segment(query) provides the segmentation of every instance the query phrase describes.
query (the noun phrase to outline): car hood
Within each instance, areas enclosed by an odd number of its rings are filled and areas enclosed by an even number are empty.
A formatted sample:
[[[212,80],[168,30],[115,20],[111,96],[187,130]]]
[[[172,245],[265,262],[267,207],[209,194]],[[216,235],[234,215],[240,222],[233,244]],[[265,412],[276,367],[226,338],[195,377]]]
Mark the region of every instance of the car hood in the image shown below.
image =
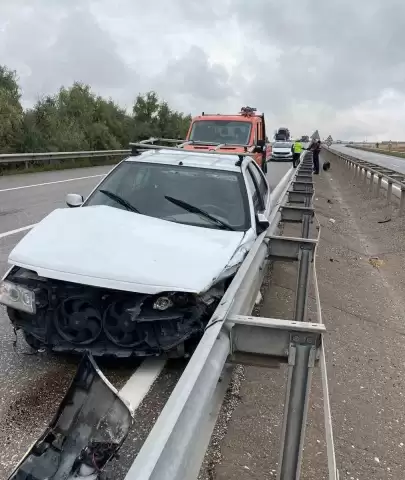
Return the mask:
[[[77,283],[122,290],[153,294],[168,290],[193,292],[197,293],[205,291],[221,273],[227,265],[243,240],[244,232],[226,231],[185,225],[154,218],[107,206],[90,206],[81,208],[65,209],[57,209],[46,217],[24,237],[10,253],[9,263],[35,271],[40,276]]]

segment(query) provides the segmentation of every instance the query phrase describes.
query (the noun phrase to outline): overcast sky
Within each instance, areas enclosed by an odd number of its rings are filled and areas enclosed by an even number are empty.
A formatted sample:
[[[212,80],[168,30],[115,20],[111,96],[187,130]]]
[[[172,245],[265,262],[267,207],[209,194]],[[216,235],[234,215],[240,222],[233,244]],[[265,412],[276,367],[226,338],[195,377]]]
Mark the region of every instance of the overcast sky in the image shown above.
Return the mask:
[[[335,138],[359,140],[405,139],[405,0],[395,0],[96,0],[0,0],[0,63],[18,71],[25,106],[30,106],[43,94],[56,92],[61,85],[69,86],[75,80],[90,84],[96,93],[111,97],[123,106],[129,107],[138,93],[154,89],[175,108],[193,114],[203,111],[230,113],[238,111],[242,105],[254,106],[264,112],[271,132],[280,125],[288,125],[294,135],[309,134],[318,128],[323,138],[330,134]]]

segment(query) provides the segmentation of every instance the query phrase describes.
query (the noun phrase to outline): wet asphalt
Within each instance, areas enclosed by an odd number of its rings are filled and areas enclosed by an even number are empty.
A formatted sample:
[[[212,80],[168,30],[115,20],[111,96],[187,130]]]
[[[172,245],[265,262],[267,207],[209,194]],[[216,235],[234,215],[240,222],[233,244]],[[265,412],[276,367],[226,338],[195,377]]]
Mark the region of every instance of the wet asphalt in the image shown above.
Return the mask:
[[[333,144],[332,149],[340,152],[362,160],[377,164],[384,167],[397,171],[401,173],[405,173],[405,158],[395,157],[395,156],[371,152],[366,151],[355,148],[348,147],[341,145]]]

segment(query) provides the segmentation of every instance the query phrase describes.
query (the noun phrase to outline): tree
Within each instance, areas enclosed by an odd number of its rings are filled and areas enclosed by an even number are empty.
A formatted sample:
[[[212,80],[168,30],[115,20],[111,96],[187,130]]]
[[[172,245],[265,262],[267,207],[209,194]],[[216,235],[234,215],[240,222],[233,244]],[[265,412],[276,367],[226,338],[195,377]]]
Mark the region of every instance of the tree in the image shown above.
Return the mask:
[[[57,94],[44,96],[31,108],[24,112],[20,103],[20,93],[16,73],[0,65],[0,152],[23,152],[94,150],[103,150],[127,148],[129,142],[143,140],[151,137],[184,138],[191,122],[191,116],[172,110],[167,102],[160,100],[156,92],[151,91],[137,96],[130,114],[120,107],[111,99],[105,99],[94,94],[89,85],[78,82],[69,87],[61,87]]]
[[[5,66],[0,66],[0,152],[8,153],[16,151],[21,141],[23,117],[23,110],[20,101],[20,92],[17,80],[16,72],[9,70]]]
[[[139,94],[136,99],[133,109],[133,132],[136,140],[143,140],[152,137],[177,138],[184,138],[186,134],[191,121],[191,115],[186,116],[182,113],[171,110],[167,102],[160,101],[156,93],[151,91],[143,95]]]

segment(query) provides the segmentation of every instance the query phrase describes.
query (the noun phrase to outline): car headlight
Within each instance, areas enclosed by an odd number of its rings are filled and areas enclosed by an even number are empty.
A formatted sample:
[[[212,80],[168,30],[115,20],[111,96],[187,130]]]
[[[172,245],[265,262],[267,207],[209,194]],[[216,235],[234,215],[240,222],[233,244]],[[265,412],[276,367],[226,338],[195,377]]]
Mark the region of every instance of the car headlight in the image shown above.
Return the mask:
[[[32,291],[20,285],[7,281],[3,281],[0,285],[0,303],[18,310],[33,314],[36,312],[35,297],[35,293]]]
[[[168,309],[173,306],[173,301],[167,296],[160,296],[155,300],[153,304],[153,308],[156,310],[163,311]]]

